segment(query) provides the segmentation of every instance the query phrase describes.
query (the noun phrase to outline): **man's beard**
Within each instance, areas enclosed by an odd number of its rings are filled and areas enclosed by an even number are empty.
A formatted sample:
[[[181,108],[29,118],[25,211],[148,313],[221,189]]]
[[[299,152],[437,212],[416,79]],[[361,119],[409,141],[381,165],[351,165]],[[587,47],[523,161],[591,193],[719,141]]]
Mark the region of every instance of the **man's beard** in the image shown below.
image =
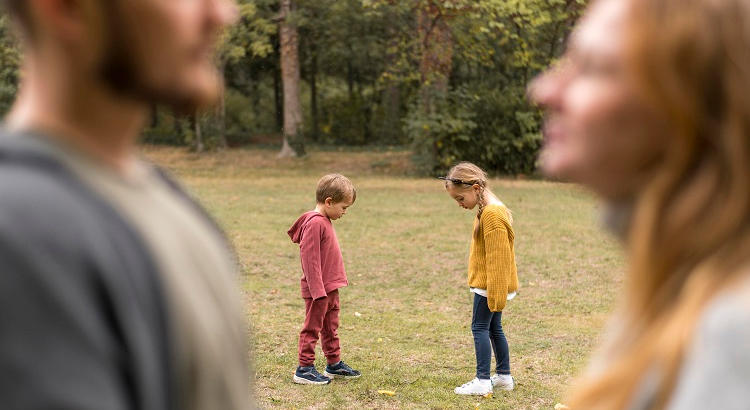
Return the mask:
[[[201,92],[191,88],[169,87],[151,83],[148,79],[143,66],[146,62],[139,62],[137,50],[131,45],[136,41],[118,14],[116,1],[107,0],[101,2],[105,10],[107,22],[105,26],[108,31],[104,37],[109,41],[104,48],[105,52],[99,69],[100,77],[106,86],[116,93],[125,97],[151,105],[164,105],[170,108],[179,115],[193,115],[199,110],[215,104],[218,94],[217,89],[210,92]],[[221,81],[217,80],[217,88],[221,85]]]

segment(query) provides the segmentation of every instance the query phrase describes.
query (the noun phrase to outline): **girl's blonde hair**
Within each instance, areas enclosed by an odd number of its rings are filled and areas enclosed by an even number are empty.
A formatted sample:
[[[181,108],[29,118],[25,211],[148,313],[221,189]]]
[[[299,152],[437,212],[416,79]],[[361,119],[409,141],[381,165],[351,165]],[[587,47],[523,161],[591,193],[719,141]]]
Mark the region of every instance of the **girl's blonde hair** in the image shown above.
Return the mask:
[[[610,335],[602,351],[607,365],[603,372],[581,380],[569,401],[573,409],[620,409],[629,407],[646,375],[653,371],[660,377],[653,408],[665,408],[673,392],[687,346],[693,338],[703,310],[720,291],[727,289],[747,272],[750,253],[750,95],[750,3],[746,0],[631,0],[628,20],[627,59],[638,80],[641,94],[670,126],[669,146],[652,177],[645,181],[636,199],[633,220],[628,234],[629,274],[617,324],[624,330]]]
[[[487,184],[488,178],[486,172],[476,165],[470,162],[460,162],[452,167],[447,173],[445,183],[445,188],[453,187],[460,190],[470,190],[474,184],[479,185],[480,189],[479,191],[477,219],[480,219],[485,206],[487,205],[485,195],[498,199],[497,197],[489,188]],[[508,212],[509,222],[512,223],[512,216],[510,210],[506,208]],[[478,229],[480,224],[476,224],[475,233]]]

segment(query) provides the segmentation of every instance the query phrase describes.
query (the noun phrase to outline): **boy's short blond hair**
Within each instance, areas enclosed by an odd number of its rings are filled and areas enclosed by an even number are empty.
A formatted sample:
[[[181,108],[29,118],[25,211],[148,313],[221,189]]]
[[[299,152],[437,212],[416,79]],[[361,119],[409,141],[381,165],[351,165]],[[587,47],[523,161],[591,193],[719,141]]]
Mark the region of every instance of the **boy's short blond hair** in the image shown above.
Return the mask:
[[[329,174],[324,176],[319,180],[316,192],[316,199],[317,203],[325,203],[325,200],[330,197],[335,204],[343,201],[346,199],[351,199],[352,203],[356,200],[356,189],[350,180],[346,177],[340,174]]]

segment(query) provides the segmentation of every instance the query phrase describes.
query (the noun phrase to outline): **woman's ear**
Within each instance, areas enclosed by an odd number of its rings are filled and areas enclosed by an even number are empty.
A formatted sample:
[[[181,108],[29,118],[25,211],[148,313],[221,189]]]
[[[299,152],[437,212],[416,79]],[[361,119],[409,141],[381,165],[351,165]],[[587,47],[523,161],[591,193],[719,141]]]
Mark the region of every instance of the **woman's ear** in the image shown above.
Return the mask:
[[[475,183],[475,184],[472,185],[472,189],[477,193],[479,193],[479,192],[481,188],[481,186],[480,185]]]

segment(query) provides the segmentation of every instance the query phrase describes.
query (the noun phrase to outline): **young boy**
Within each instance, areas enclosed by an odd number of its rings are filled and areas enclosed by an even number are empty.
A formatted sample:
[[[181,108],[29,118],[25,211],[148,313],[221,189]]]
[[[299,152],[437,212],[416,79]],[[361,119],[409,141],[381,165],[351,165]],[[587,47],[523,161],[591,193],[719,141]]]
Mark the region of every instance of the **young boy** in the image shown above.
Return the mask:
[[[293,377],[294,383],[305,384],[329,384],[332,378],[358,378],[361,372],[353,369],[340,360],[340,347],[337,333],[340,309],[338,288],[348,285],[342,257],[336,235],[331,221],[341,218],[356,199],[356,190],[349,179],[340,174],[329,174],[320,179],[316,192],[316,209],[303,213],[288,231],[290,238],[300,246],[300,255],[303,273],[301,280],[301,292],[305,302],[305,320],[299,339],[299,365]],[[327,360],[327,365],[323,376],[315,368],[315,347],[320,336],[323,350]]]

